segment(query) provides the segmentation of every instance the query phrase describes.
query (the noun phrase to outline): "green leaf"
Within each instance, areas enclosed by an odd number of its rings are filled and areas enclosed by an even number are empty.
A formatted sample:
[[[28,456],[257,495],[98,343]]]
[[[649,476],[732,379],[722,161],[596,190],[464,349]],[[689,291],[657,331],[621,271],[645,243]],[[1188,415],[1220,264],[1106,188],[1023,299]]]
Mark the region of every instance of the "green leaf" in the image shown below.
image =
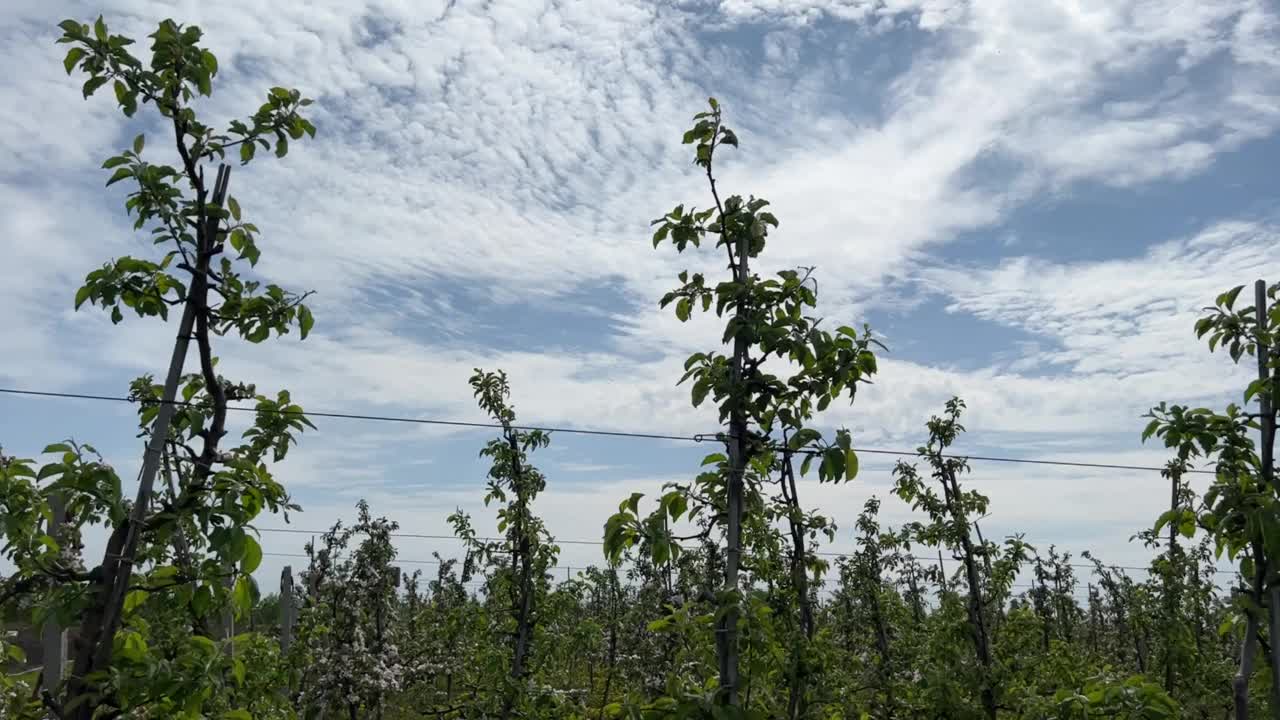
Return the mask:
[[[211,655],[217,652],[217,645],[210,638],[198,635],[194,635],[188,638],[188,644],[195,646],[197,650],[207,655]],[[207,588],[200,588],[203,590],[207,590]]]
[[[312,313],[308,307],[304,305],[300,305],[298,314],[301,336],[304,340],[309,334],[314,325],[314,319]]]
[[[201,586],[197,589],[191,599],[191,605],[192,609],[197,616],[204,616],[208,611],[212,605],[213,601],[212,593],[208,587]]]
[[[82,58],[87,54],[85,50],[81,48],[72,48],[67,53],[63,62],[66,72],[69,76]]]
[[[688,297],[679,299],[676,306],[676,315],[679,320],[683,322],[688,321],[691,315],[692,305]]]
[[[128,631],[117,634],[117,641],[121,642],[120,653],[124,658],[133,662],[140,662],[144,660],[148,651],[148,646],[144,638],[137,632]]]
[[[241,560],[241,568],[243,572],[247,574],[255,571],[260,566],[263,555],[262,548],[256,539],[251,536],[246,535],[244,539],[245,549],[244,555]]]
[[[37,480],[43,480],[49,477],[65,473],[67,469],[65,465],[61,463],[52,463],[42,467],[37,476]]]
[[[136,136],[133,142],[133,151],[139,155],[143,150],[145,142],[145,138],[144,134],[140,134]]]
[[[124,613],[131,613],[145,602],[149,595],[148,591],[142,590],[133,590],[127,594],[124,603]]]
[[[232,218],[238,222],[241,220],[241,208],[235,197],[228,197],[228,205]]]
[[[107,182],[106,185],[109,186],[123,179],[133,176],[133,170],[127,167],[123,167],[116,170],[116,171]]]
[[[1216,304],[1227,309],[1231,309],[1233,305],[1244,286],[1242,285],[1234,287],[1230,290],[1219,295],[1216,300]]]
[[[83,96],[86,98],[90,97],[93,93],[108,81],[108,78],[104,76],[95,76],[86,81],[82,87]]]
[[[247,611],[251,609],[253,605],[253,582],[251,578],[247,576],[242,576],[237,579],[232,595],[233,601],[241,610]]]
[[[858,473],[859,467],[859,461],[856,453],[852,448],[845,451],[845,476],[847,480],[853,480]]]
[[[256,150],[256,145],[252,142],[244,142],[240,147],[240,156],[242,164],[247,163],[254,158]]]
[[[664,224],[655,231],[652,238],[653,247],[656,248],[667,236],[670,229],[669,225]]]
[[[711,385],[704,378],[695,383],[692,389],[691,394],[692,404],[696,407],[700,406],[705,399],[709,391]]]
[[[46,446],[42,452],[42,454],[55,453],[63,453],[72,451],[72,449],[67,443],[55,443]]]
[[[97,40],[104,42],[108,40],[108,33],[103,16],[100,15],[95,22],[94,27],[94,32]]]
[[[113,324],[117,324],[123,320],[123,316],[120,310],[119,306],[112,306],[111,320]]]
[[[1153,419],[1145,428],[1142,434],[1142,441],[1144,442],[1147,440],[1158,430],[1160,423],[1160,419]]]
[[[218,63],[214,54],[207,50],[201,50],[201,62],[210,75],[215,75],[218,70]]]

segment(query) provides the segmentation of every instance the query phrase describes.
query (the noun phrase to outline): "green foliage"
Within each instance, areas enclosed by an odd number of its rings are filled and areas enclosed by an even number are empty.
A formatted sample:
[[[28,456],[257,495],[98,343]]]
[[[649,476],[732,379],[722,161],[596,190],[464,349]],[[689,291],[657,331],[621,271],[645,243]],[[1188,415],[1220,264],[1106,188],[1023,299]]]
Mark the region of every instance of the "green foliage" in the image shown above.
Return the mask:
[[[1258,402],[1260,413],[1250,413],[1233,402],[1223,412],[1162,403],[1149,412],[1150,420],[1142,435],[1144,441],[1155,437],[1176,454],[1165,473],[1174,480],[1199,460],[1213,466],[1214,478],[1198,505],[1188,501],[1159,516],[1153,534],[1170,524],[1185,537],[1202,528],[1214,542],[1216,558],[1225,555],[1238,563],[1243,583],[1235,604],[1236,615],[1223,624],[1224,628],[1240,627],[1243,646],[1234,691],[1238,714],[1247,704],[1253,664],[1253,649],[1266,605],[1280,602],[1280,578],[1274,571],[1280,552],[1280,489],[1274,455],[1280,387],[1280,283],[1267,287],[1258,281],[1255,304],[1237,311],[1236,307],[1243,285],[1221,293],[1194,326],[1197,337],[1208,338],[1209,351],[1224,348],[1234,364],[1247,357],[1256,360],[1257,378],[1247,384],[1242,394],[1243,403]],[[1267,661],[1280,665],[1280,642],[1271,639]],[[1272,712],[1280,712],[1280,689],[1273,691]],[[1256,444],[1250,435],[1256,431],[1260,439]]]
[[[479,668],[479,682],[501,691],[472,704],[474,711],[503,717],[545,709],[549,699],[534,683],[550,589],[548,574],[560,551],[533,510],[533,502],[545,486],[545,477],[528,462],[528,454],[549,445],[551,436],[540,430],[523,431],[515,427],[515,410],[508,402],[510,387],[505,373],[476,370],[469,382],[479,406],[504,428],[501,437],[489,441],[480,454],[491,461],[485,505],[495,501],[505,504],[496,510],[497,528],[504,536],[498,540],[483,540],[476,535],[469,516],[459,511],[448,518],[466,548],[463,577],[472,578],[478,563],[492,568],[485,575],[485,590],[495,603],[494,622],[505,641],[492,644]]]
[[[126,118],[149,106],[158,113],[179,157],[160,163],[142,134],[103,164],[109,185],[126,182],[125,210],[155,243],[156,256],[114,258],[88,274],[73,303],[101,307],[112,319],[189,317],[200,368],[161,384],[148,375],[131,383],[140,436],[159,448],[159,489],[130,502],[116,472],[92,446],[69,440],[44,447],[42,461],[0,454],[0,556],[16,570],[0,583],[0,621],[33,627],[78,621],[86,631],[69,680],[48,695],[12,637],[0,635],[0,714],[7,718],[302,718],[455,719],[918,718],[1063,720],[1226,717],[1233,672],[1245,710],[1280,701],[1268,679],[1250,681],[1258,645],[1280,658],[1262,612],[1279,594],[1280,498],[1273,471],[1274,413],[1280,391],[1280,285],[1266,288],[1267,307],[1236,309],[1242,287],[1223,293],[1194,330],[1233,359],[1260,358],[1260,376],[1224,411],[1160,404],[1143,434],[1170,448],[1171,507],[1135,537],[1161,550],[1139,580],[1085,552],[1091,579],[1083,590],[1071,554],[1031,547],[1018,535],[988,541],[977,524],[990,510],[988,497],[961,484],[969,464],[953,450],[965,431],[959,397],[928,421],[917,463],[898,463],[892,488],[914,515],[895,529],[881,521],[879,498],[867,499],[855,523],[857,550],[831,561],[817,548],[836,537],[836,522],[800,501],[803,479],[847,483],[860,473],[850,431],[822,429],[822,413],[876,375],[878,342],[866,327],[823,324],[813,268],[758,269],[780,225],[764,199],[720,194],[715,175],[720,149],[740,146],[714,98],[683,136],[712,196],[706,209],[680,204],[653,222],[652,245],[726,254],[729,272],[722,279],[684,271],[659,303],[682,322],[713,312],[723,331],[683,365],[693,407],[715,406],[725,450],[708,453],[690,481],[669,483],[653,498],[631,493],[603,527],[604,566],[558,577],[559,549],[534,507],[548,480],[529,461],[551,436],[518,426],[506,373],[476,370],[469,382],[478,405],[502,430],[479,451],[488,465],[484,501],[493,508],[499,538],[483,538],[461,510],[447,518],[466,552],[461,561],[436,555],[435,577],[401,576],[391,538],[398,527],[360,503],[354,526],[337,525],[307,549],[310,561],[292,608],[262,596],[253,578],[265,554],[253,525],[264,514],[298,510],[272,472],[313,425],[286,389],[268,393],[219,375],[211,339],[233,334],[253,343],[315,326],[306,296],[255,279],[262,237],[222,178],[209,186],[204,170],[230,153],[248,164],[260,149],[286,156],[290,141],[315,136],[299,91],[272,87],[256,112],[217,131],[199,120],[191,102],[211,94],[219,63],[200,43],[202,31],[166,20],[155,30],[147,63],[100,18],[93,24],[64,21],[65,70],[85,72],[84,96],[110,85]],[[1223,554],[1239,563],[1244,587],[1230,598],[1218,588],[1215,561]],[[102,564],[86,568],[81,537],[96,525],[110,533]],[[250,427],[230,440],[225,416],[232,402],[255,403]],[[1181,479],[1195,462],[1212,465],[1216,477],[1201,497]],[[286,653],[274,637],[286,609],[299,612],[293,644]],[[1271,416],[1243,408],[1262,399]]]
[[[69,19],[60,24],[64,34],[58,42],[72,45],[63,64],[69,74],[78,68],[89,76],[83,89],[86,97],[110,81],[125,115],[132,117],[141,104],[150,104],[171,124],[178,147],[179,165],[156,164],[143,159],[145,137],[139,134],[128,149],[106,160],[101,167],[113,171],[106,185],[132,179],[137,187],[126,197],[125,210],[135,217],[135,229],[147,229],[154,244],[170,247],[159,261],[127,257],[116,259],[89,274],[74,300],[77,309],[86,302],[109,309],[113,322],[120,323],[127,308],[141,317],[167,317],[169,307],[184,303],[193,282],[208,283],[221,302],[210,308],[212,331],[220,335],[233,331],[251,342],[262,342],[271,331],[284,335],[296,323],[304,339],[314,323],[301,297],[276,286],[243,280],[229,258],[210,265],[228,243],[239,258],[255,266],[260,259],[257,225],[243,221],[240,203],[232,196],[223,207],[209,204],[212,189],[204,185],[203,162],[223,158],[228,150],[239,145],[242,164],[251,161],[256,147],[268,148],[273,136],[279,158],[287,153],[288,139],[314,135],[315,127],[298,112],[311,103],[296,90],[272,87],[265,102],[248,121],[233,120],[223,133],[202,123],[189,103],[197,97],[210,95],[218,64],[212,53],[198,45],[203,34],[197,26],[184,27],[166,19],[153,34],[152,57],[149,67],[130,53],[131,39],[107,33],[101,17],[93,27]],[[211,221],[223,226],[207,247],[200,247],[200,231]],[[194,275],[186,284],[171,273],[174,268]]]
[[[1178,717],[1179,707],[1164,691],[1161,687],[1140,676],[1132,676],[1122,681],[1109,677],[1092,678],[1077,690],[1061,690],[1054,696],[1057,704],[1055,718],[1062,720],[1091,720],[1095,718],[1105,718],[1119,720],[1157,720]]]
[[[315,324],[303,296],[241,276],[260,259],[257,226],[244,221],[239,201],[226,197],[226,171],[207,184],[206,167],[238,145],[244,163],[274,138],[277,156],[286,154],[289,141],[315,132],[298,110],[311,103],[295,91],[276,87],[248,121],[234,121],[221,133],[200,120],[192,101],[210,95],[219,64],[211,52],[200,46],[201,29],[165,20],[152,35],[149,59],[131,54],[132,39],[111,33],[102,17],[91,25],[68,20],[61,23],[65,71],[85,73],[85,98],[110,83],[122,113],[131,119],[144,107],[153,108],[171,138],[157,146],[177,151],[170,165],[148,150],[144,134],[101,166],[110,173],[106,185],[128,182],[124,208],[157,249],[156,257],[117,257],[89,273],[74,297],[74,307],[99,306],[118,324],[128,311],[139,317],[167,320],[171,307],[183,312],[176,355],[181,360],[189,342],[198,350],[199,373],[180,375],[180,364],[170,367],[170,381],[180,385],[181,400],[147,376],[132,383],[129,396],[138,403],[140,436],[148,439],[155,470],[132,503],[124,498],[119,477],[91,446],[70,440],[45,447],[46,463],[6,457],[0,463],[3,557],[17,569],[0,587],[0,610],[27,615],[35,625],[79,621],[81,637],[66,683],[39,700],[46,710],[61,718],[140,716],[169,717],[286,717],[288,711],[274,691],[284,679],[270,670],[278,661],[271,642],[253,633],[234,635],[233,624],[247,617],[259,594],[252,577],[264,554],[251,524],[263,513],[297,509],[271,471],[311,424],[286,390],[268,396],[218,375],[211,339],[232,332],[253,343],[297,329],[304,338]],[[258,412],[238,443],[225,442],[228,403],[255,400]],[[110,534],[102,564],[88,570],[81,557],[81,534],[98,524]]]

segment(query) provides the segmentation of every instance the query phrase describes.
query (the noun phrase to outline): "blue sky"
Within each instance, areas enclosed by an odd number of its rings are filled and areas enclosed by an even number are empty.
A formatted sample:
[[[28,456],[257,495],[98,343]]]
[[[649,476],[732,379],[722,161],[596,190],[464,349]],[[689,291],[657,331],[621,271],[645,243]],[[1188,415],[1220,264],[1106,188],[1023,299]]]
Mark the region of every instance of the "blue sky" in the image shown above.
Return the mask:
[[[164,16],[201,25],[223,68],[205,110],[217,120],[252,111],[267,86],[290,85],[315,98],[316,141],[296,144],[288,158],[233,170],[231,191],[262,230],[263,276],[298,289],[317,289],[315,335],[252,347],[222,343],[225,373],[263,388],[288,387],[306,408],[476,421],[466,379],[475,366],[508,370],[522,420],[559,426],[678,433],[713,431],[715,415],[689,408],[685,389],[674,387],[683,358],[720,336],[711,318],[682,325],[655,305],[682,267],[713,270],[718,258],[651,250],[647,222],[678,203],[708,203],[678,136],[711,93],[724,102],[743,149],[723,160],[722,187],[771,199],[782,223],[762,269],[816,264],[825,316],[844,324],[870,323],[890,345],[877,384],[824,419],[868,447],[915,447],[929,415],[954,393],[968,401],[968,452],[1159,465],[1163,451],[1139,444],[1142,412],[1160,400],[1221,405],[1238,396],[1244,374],[1206,352],[1190,331],[1198,310],[1223,289],[1278,271],[1274,169],[1280,156],[1280,16],[1265,0],[1205,0],[1175,4],[1138,0],[753,0],[581,3],[559,1],[422,3],[391,0],[208,4],[121,0],[96,4],[19,0],[0,17],[0,52],[17,72],[0,77],[0,314],[5,320],[0,386],[119,395],[134,375],[163,372],[173,328],[70,309],[79,279],[112,256],[148,252],[124,220],[121,187],[104,188],[99,163],[152,124],[122,120],[107,93],[86,103],[61,67],[55,22],[104,14],[114,29],[142,37]],[[438,534],[455,506],[472,510],[485,528],[480,432],[326,419],[278,471],[306,510],[294,527],[317,528],[348,516],[360,496],[411,532]],[[1157,474],[978,464],[971,480],[994,500],[984,531],[1135,563],[1147,554],[1126,539],[1160,513],[1168,494]],[[657,441],[560,437],[537,459],[550,481],[539,509],[560,538],[592,538],[621,498],[693,475],[702,448]],[[0,444],[24,456],[66,436],[96,443],[128,475],[140,456],[127,406],[0,397]],[[852,522],[868,493],[887,495],[889,459],[867,456],[862,477],[846,487],[805,487],[804,498],[843,524],[836,549],[850,548]],[[456,553],[456,544],[404,539],[404,558]],[[268,552],[299,552],[298,537],[266,534]],[[598,562],[594,548],[565,546],[566,564]],[[885,517],[900,523],[907,509],[886,500]],[[272,556],[262,572],[270,578],[287,559]]]

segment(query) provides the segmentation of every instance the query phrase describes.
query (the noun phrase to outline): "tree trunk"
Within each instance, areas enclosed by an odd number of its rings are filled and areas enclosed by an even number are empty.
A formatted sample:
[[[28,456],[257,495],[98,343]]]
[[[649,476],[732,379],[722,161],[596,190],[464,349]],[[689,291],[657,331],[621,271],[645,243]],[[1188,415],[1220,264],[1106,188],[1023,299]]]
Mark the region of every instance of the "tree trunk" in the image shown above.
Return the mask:
[[[519,683],[523,682],[532,631],[533,593],[532,581],[533,563],[531,555],[532,551],[526,519],[528,509],[520,462],[520,450],[516,432],[508,428],[507,436],[512,456],[513,483],[516,488],[519,510],[512,526],[516,535],[515,549],[516,561],[512,569],[517,574],[518,586],[518,603],[517,622],[510,674],[511,686],[505,694],[501,717],[511,718],[519,690]]]
[[[1168,567],[1166,574],[1164,592],[1166,604],[1165,673],[1165,691],[1171,694],[1174,690],[1175,677],[1174,658],[1174,648],[1176,637],[1176,617],[1178,606],[1175,590],[1177,571],[1177,553],[1178,549],[1177,536],[1178,529],[1176,523],[1169,523],[1169,533],[1167,555]],[[1179,494],[1180,486],[1179,473],[1174,471],[1170,473],[1171,483],[1171,511],[1176,512],[1179,506]]]
[[[1256,648],[1258,625],[1258,619],[1254,613],[1248,612],[1245,634],[1241,646],[1239,667],[1232,683],[1235,720],[1247,720],[1249,716],[1249,705],[1248,701],[1249,679],[1253,672],[1253,665]]]
[[[67,700],[85,697],[72,713],[74,720],[92,720],[96,705],[86,699],[90,690],[88,676],[108,668],[113,653],[114,637],[120,623],[124,600],[132,576],[139,540],[152,498],[155,479],[169,434],[169,428],[175,409],[175,401],[193,329],[199,322],[202,311],[206,310],[208,287],[207,268],[219,221],[219,215],[207,213],[197,228],[198,267],[185,303],[162,394],[161,404],[145,449],[138,490],[130,516],[116,526],[109,538],[103,562],[96,570],[98,578],[89,591],[95,601],[86,609],[81,626],[82,644],[77,654],[68,683]],[[212,198],[207,207],[220,208],[225,198],[230,168],[224,165],[219,168]],[[203,205],[205,200],[203,186],[197,182],[197,200]],[[178,132],[178,143],[183,151],[183,132]],[[188,167],[188,176],[195,172]]]
[[[617,631],[617,581],[616,570],[610,570],[610,617],[608,663],[603,689],[599,719],[603,720],[606,706],[608,705],[612,682],[616,665],[618,640]]]
[[[982,671],[981,701],[986,717],[990,720],[996,720],[997,707],[991,675],[992,663],[979,572],[972,541],[966,528],[960,539],[968,585],[968,614],[975,648]],[[959,487],[953,471],[948,471],[944,480],[944,488],[949,511],[954,519],[964,525],[965,521],[958,505]]]
[[[808,592],[808,579],[805,564],[805,553],[804,528],[791,459],[789,453],[784,455],[781,478],[784,498],[788,505],[788,523],[794,549],[791,565],[792,580],[799,610],[802,634],[793,651],[791,678],[788,707],[788,717],[795,720],[804,714],[804,699],[805,681],[801,667],[804,654],[814,635],[814,620]]]
[[[1004,617],[1004,609],[1002,605],[994,609],[993,618],[993,626],[992,633],[997,635],[1001,623]],[[984,552],[983,558],[984,568],[988,578],[993,577],[992,565],[990,555]],[[981,531],[979,523],[975,520],[974,525],[974,529],[981,547],[986,548],[986,543]]]
[[[726,515],[726,561],[724,590],[730,594],[729,606],[718,623],[716,631],[721,703],[731,707],[739,706],[739,674],[738,635],[739,605],[736,596],[739,586],[745,477],[748,448],[746,407],[746,391],[740,387],[745,369],[749,341],[741,331],[735,335],[731,374],[735,394],[731,399],[728,451],[730,470],[727,480]],[[749,252],[748,239],[745,235],[736,239],[734,270],[736,282],[745,285],[749,280]],[[745,321],[747,309],[740,303],[735,310],[736,320]],[[721,228],[725,226],[723,209],[720,214]],[[706,174],[711,174],[709,165]]]
[[[876,645],[880,660],[879,678],[884,696],[884,718],[894,718],[894,696],[892,684],[891,660],[888,631],[883,614],[880,599],[880,587],[878,583],[870,588],[869,598],[876,634]]]
[[[45,618],[41,631],[42,666],[41,675],[41,685],[52,697],[56,697],[62,683],[67,650],[67,633],[55,616],[51,615]],[[62,536],[61,529],[66,517],[65,498],[60,492],[49,495],[50,519],[47,525],[47,534],[60,545],[70,541]]]
[[[921,594],[917,583],[915,571],[914,561],[908,568],[908,586],[911,593],[911,603],[914,622],[918,626],[923,620],[923,609],[921,603]]]
[[[1260,416],[1260,463],[1262,484],[1273,488],[1276,493],[1280,495],[1280,488],[1274,475],[1274,450],[1276,431],[1276,414],[1271,401],[1276,388],[1264,385],[1263,391],[1258,393]],[[1273,585],[1268,590],[1270,645],[1270,664],[1272,676],[1273,715],[1280,718],[1280,586]],[[1268,328],[1266,282],[1260,278],[1255,284],[1255,317],[1257,333],[1265,334]],[[1269,347],[1267,342],[1258,342],[1255,346],[1259,381],[1270,379],[1274,384],[1278,379],[1274,377],[1269,366]]]

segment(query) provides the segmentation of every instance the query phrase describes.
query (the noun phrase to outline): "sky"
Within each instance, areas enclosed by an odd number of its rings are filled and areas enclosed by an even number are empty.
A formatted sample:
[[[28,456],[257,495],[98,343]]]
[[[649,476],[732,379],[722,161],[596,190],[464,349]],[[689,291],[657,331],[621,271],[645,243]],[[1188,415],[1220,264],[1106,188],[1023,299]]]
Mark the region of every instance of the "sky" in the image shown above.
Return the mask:
[[[146,132],[150,160],[172,162],[153,114],[125,120],[107,90],[87,101],[63,70],[56,22],[104,15],[112,30],[142,39],[163,18],[200,25],[221,69],[201,112],[217,123],[252,113],[270,86],[296,87],[309,97],[318,136],[231,173],[231,193],[261,230],[259,276],[297,290],[314,290],[315,332],[252,346],[227,338],[216,345],[224,375],[268,389],[287,388],[307,410],[481,421],[466,381],[475,367],[507,370],[521,422],[559,427],[686,435],[717,430],[714,409],[694,409],[677,381],[689,353],[719,348],[714,316],[683,323],[656,305],[684,267],[720,273],[718,255],[651,248],[648,222],[679,203],[707,206],[708,192],[679,136],[714,94],[742,144],[719,159],[722,191],[768,198],[781,223],[757,266],[762,273],[816,265],[821,313],[831,324],[870,325],[887,346],[875,383],[823,415],[824,428],[849,427],[857,447],[912,450],[924,440],[924,422],[955,394],[968,404],[960,453],[1161,466],[1165,449],[1141,442],[1142,415],[1159,401],[1219,407],[1239,399],[1249,373],[1197,341],[1191,328],[1200,310],[1224,289],[1280,274],[1274,170],[1280,158],[1280,10],[1266,0],[610,0],[217,2],[8,0],[0,16],[0,87],[0,249],[1,387],[121,396],[134,376],[164,373],[175,326],[131,317],[116,327],[96,308],[72,309],[83,275],[115,256],[155,254],[123,212],[124,183],[107,188],[100,163]],[[359,498],[410,534],[447,534],[446,516],[460,507],[491,531],[494,511],[482,505],[486,466],[477,455],[491,431],[324,418],[276,472],[305,512],[262,520],[266,590],[286,563],[298,568],[305,533],[353,516]],[[1143,563],[1151,552],[1129,539],[1165,510],[1170,492],[1159,473],[976,462],[966,481],[992,498],[982,531],[1122,563]],[[557,434],[533,459],[549,479],[536,507],[558,539],[594,541],[621,499],[693,477],[706,444]],[[122,404],[0,395],[0,445],[25,458],[66,437],[94,444],[129,479],[142,457],[131,407]],[[864,454],[860,476],[841,486],[804,482],[800,497],[841,526],[830,552],[853,548],[853,522],[868,495],[880,496],[889,525],[912,517],[892,495],[891,456]],[[430,554],[458,555],[456,541],[398,538],[402,563],[431,575]],[[565,571],[602,561],[598,546],[564,544]]]

